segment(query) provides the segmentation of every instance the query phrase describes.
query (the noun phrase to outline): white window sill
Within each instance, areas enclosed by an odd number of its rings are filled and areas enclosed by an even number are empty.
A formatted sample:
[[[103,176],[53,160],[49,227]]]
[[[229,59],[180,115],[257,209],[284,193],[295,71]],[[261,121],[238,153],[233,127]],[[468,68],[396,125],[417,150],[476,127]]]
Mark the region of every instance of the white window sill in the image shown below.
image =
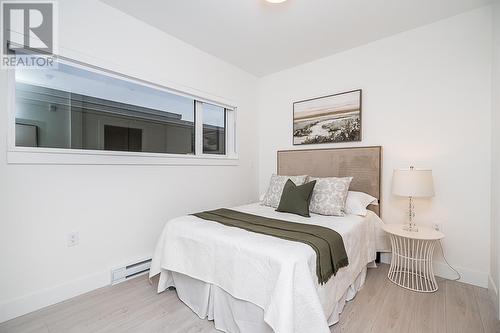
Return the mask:
[[[212,155],[208,154],[200,155],[167,154],[134,152],[118,152],[70,149],[40,148],[17,147],[7,150],[7,160],[8,164],[40,164],[73,165],[175,165],[186,166],[190,165],[209,166],[234,166],[239,164],[238,155]]]

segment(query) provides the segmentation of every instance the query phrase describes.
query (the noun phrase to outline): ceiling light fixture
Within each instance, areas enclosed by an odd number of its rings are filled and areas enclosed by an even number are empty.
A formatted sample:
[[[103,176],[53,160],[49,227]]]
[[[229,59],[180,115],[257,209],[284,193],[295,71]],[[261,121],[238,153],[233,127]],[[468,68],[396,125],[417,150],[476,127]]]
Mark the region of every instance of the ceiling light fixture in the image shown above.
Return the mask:
[[[287,0],[266,0],[267,2],[272,3],[282,3],[286,1]]]

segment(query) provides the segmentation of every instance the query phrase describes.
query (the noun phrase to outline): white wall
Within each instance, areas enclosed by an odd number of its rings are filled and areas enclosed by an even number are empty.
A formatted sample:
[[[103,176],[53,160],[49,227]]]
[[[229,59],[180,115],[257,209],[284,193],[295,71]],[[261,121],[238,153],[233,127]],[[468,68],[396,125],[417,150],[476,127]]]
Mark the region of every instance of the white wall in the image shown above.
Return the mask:
[[[254,77],[95,0],[60,0],[60,42],[62,55],[170,87],[232,101],[238,105],[239,166],[210,166],[11,165],[6,163],[6,74],[0,71],[0,132],[0,261],[4,274],[0,274],[0,322],[7,319],[109,283],[109,268],[150,255],[161,227],[169,218],[205,208],[240,204],[254,200],[266,187],[270,174],[275,171],[275,150],[291,148],[292,101],[359,88],[363,88],[363,142],[355,145],[382,145],[384,149],[383,196],[384,220],[389,223],[402,222],[407,202],[390,194],[392,169],[412,165],[434,169],[437,196],[431,200],[417,200],[417,222],[441,221],[446,235],[444,245],[449,261],[460,269],[465,281],[486,287],[490,263],[490,219],[497,220],[499,215],[490,216],[490,181],[493,167],[498,170],[500,157],[497,134],[492,141],[490,121],[494,119],[493,132],[499,131],[498,61],[494,62],[496,80],[491,86],[491,8],[486,7],[281,72],[258,80]],[[71,230],[80,232],[80,246],[66,248],[66,237]],[[437,268],[441,275],[452,276],[437,256]],[[498,270],[493,270],[491,279],[499,284]],[[491,115],[492,87],[495,91],[493,102],[495,113]],[[492,239],[493,245],[498,243],[498,227]],[[313,148],[347,146],[343,145],[309,146]],[[497,41],[495,55],[500,55]]]
[[[239,166],[128,166],[84,165],[13,165],[6,162],[7,113],[6,90],[7,80],[5,71],[0,71],[0,163],[0,261],[2,273],[0,277],[0,322],[7,319],[109,283],[110,268],[143,257],[150,256],[162,226],[168,219],[186,213],[219,206],[230,206],[249,202],[257,198],[258,154],[256,141],[257,125],[257,79],[250,75],[97,1],[59,0],[59,31],[61,55],[167,86],[232,101],[238,105]],[[80,246],[66,248],[67,233],[78,230],[80,237]]]
[[[500,2],[497,1],[493,6],[493,23],[492,84],[492,173],[491,194],[492,192],[491,204],[492,208],[491,223],[491,275],[489,288],[492,294],[499,318],[500,318],[499,303],[500,303],[498,289],[500,286],[500,276],[499,272],[500,262],[499,248],[500,234]]]
[[[271,174],[276,171],[276,150],[292,148],[292,102],[308,98],[361,88],[363,92],[363,143],[348,145],[383,145],[383,219],[388,223],[402,223],[408,200],[391,196],[392,169],[411,166],[433,168],[436,194],[433,200],[416,200],[417,223],[428,224],[432,221],[442,222],[446,238],[443,242],[448,260],[461,271],[464,281],[483,286],[487,285],[489,270],[490,245],[491,101],[491,7],[486,7],[454,17],[265,77],[260,82],[259,122],[260,126],[260,192],[264,191]],[[441,275],[453,277],[452,273],[437,256],[436,270]],[[295,148],[341,147],[347,144],[300,146]]]

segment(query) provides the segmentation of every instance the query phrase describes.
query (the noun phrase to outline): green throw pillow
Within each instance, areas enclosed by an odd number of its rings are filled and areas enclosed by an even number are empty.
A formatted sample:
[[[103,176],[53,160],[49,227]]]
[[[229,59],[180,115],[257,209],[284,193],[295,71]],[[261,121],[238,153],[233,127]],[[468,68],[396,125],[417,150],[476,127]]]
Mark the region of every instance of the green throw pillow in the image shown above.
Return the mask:
[[[309,210],[309,206],[313,191],[316,181],[314,181],[298,186],[293,183],[289,178],[284,186],[279,205],[276,211],[281,212],[285,212],[300,215],[306,217],[310,217]]]

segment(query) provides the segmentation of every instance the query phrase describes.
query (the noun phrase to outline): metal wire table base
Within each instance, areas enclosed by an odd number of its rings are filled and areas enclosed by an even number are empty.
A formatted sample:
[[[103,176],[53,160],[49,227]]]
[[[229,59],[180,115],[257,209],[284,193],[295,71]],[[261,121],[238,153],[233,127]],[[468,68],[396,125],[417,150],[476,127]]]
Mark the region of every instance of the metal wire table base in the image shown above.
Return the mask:
[[[438,289],[438,285],[435,279],[432,263],[432,258],[436,240],[431,240],[413,239],[391,234],[390,236],[392,247],[392,255],[391,264],[388,275],[389,280],[401,287],[414,291],[421,292],[434,292]]]

